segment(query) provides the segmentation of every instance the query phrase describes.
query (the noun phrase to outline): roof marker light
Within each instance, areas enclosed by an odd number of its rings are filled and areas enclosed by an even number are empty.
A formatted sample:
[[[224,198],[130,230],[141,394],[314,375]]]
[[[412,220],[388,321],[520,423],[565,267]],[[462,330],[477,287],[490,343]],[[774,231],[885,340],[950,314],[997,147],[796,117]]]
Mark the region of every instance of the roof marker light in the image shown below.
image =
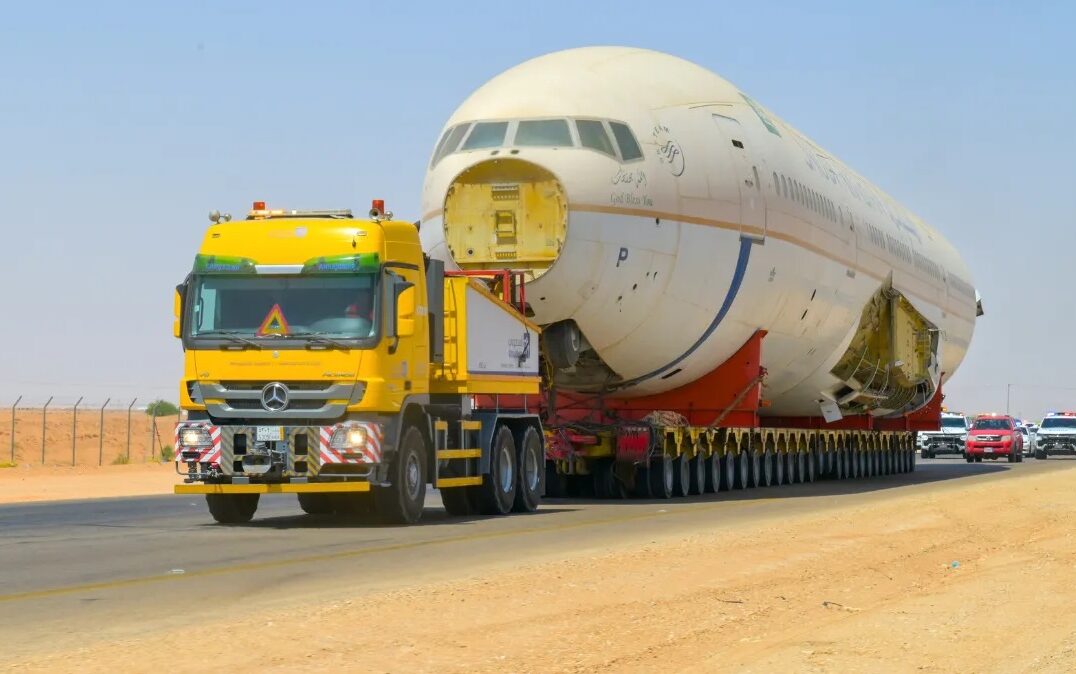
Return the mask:
[[[252,210],[259,211],[266,209],[266,202],[262,201],[254,201],[253,204]]]

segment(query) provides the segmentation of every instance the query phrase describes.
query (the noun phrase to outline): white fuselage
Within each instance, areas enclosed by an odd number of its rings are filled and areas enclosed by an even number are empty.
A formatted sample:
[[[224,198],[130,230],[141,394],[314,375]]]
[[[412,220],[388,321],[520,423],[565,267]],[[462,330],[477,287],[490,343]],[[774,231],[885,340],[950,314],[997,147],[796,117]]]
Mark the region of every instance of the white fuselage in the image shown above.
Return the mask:
[[[640,49],[601,47],[558,52],[529,61],[494,78],[465,101],[446,124],[446,130],[461,122],[547,118],[618,120],[632,128],[643,156],[630,162],[582,146],[574,126],[572,147],[504,147],[449,153],[429,168],[424,187],[421,235],[426,251],[452,265],[442,220],[447,189],[462,172],[496,154],[534,163],[555,175],[566,191],[568,210],[566,237],[553,265],[527,286],[527,295],[540,325],[573,318],[592,348],[613,371],[633,384],[622,395],[656,394],[690,383],[722,364],[760,328],[768,332],[762,345],[768,415],[818,415],[821,393],[840,384],[830,372],[853,338],[866,302],[887,279],[938,329],[941,381],[953,375],[965,355],[975,326],[976,298],[969,271],[955,250],[939,233],[874,186],[715,74],[675,57]]]

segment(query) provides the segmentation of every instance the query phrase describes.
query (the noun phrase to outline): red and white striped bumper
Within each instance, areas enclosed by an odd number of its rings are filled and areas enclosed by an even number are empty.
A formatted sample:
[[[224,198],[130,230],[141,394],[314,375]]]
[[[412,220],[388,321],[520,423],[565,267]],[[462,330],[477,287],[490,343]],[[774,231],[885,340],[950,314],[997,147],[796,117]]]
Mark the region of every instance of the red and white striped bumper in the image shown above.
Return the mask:
[[[221,459],[221,428],[206,422],[181,422],[176,425],[174,433],[175,460],[177,464],[185,464],[190,462],[207,463],[219,463]],[[208,430],[212,441],[212,446],[185,447],[180,445],[180,431],[186,428],[204,428]]]
[[[381,462],[382,458],[383,432],[380,424],[364,422],[344,422],[331,426],[320,427],[319,440],[319,455],[321,464],[376,464]],[[332,447],[332,439],[338,430],[349,430],[358,428],[365,429],[365,441],[362,445],[350,447]]]

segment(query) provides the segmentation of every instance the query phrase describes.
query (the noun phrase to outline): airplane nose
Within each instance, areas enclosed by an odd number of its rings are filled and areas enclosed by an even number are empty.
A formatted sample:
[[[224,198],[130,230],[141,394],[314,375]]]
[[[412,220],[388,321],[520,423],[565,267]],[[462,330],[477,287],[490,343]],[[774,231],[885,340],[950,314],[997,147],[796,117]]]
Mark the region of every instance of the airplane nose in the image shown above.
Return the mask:
[[[449,186],[444,205],[444,234],[448,249],[455,263],[463,270],[506,269],[531,272],[531,280],[542,275],[558,258],[566,238],[568,206],[565,190],[560,182],[550,171],[532,162],[511,158],[485,160],[463,171]]]

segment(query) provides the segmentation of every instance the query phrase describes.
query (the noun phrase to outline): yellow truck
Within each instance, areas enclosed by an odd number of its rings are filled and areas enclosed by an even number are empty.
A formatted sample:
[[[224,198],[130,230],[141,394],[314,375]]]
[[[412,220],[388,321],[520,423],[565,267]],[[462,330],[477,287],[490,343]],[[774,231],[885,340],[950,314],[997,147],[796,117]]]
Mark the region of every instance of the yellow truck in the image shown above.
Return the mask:
[[[175,432],[176,466],[183,479],[174,492],[205,495],[211,515],[220,523],[243,523],[254,517],[261,494],[296,493],[302,510],[311,514],[374,514],[388,522],[407,524],[420,520],[429,484],[437,489],[450,515],[501,514],[536,510],[545,485],[545,439],[539,416],[526,412],[526,399],[539,393],[538,329],[514,305],[506,282],[499,297],[493,285],[471,276],[446,274],[442,263],[423,255],[416,224],[394,220],[377,199],[365,220],[353,217],[350,211],[299,211],[272,209],[257,201],[244,221],[214,212],[190,274],[176,289],[174,335],[183,341],[184,371],[179,393],[183,413]],[[474,400],[495,401],[476,410]]]

